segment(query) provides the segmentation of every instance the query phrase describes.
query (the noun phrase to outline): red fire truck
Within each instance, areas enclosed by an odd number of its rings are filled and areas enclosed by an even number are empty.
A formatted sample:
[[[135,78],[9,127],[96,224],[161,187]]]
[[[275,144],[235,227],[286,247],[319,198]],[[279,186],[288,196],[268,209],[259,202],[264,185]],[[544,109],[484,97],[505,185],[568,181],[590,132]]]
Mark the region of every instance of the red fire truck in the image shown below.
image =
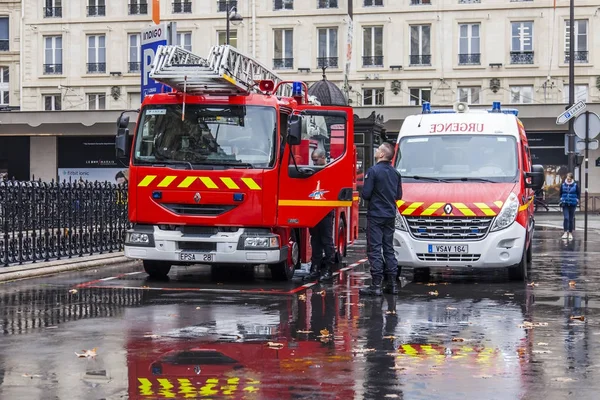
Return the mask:
[[[290,280],[301,263],[311,258],[309,229],[334,208],[336,213],[334,231],[338,262],[358,234],[358,193],[356,189],[356,150],[354,145],[353,116],[351,107],[324,106],[308,93],[306,83],[285,81],[263,65],[227,45],[213,47],[207,60],[177,46],[160,46],[153,62],[150,77],[171,88],[171,92],[146,96],[140,108],[133,140],[129,140],[129,118],[124,112],[119,119],[116,139],[117,157],[129,162],[128,216],[134,227],[126,235],[125,256],[143,260],[145,271],[152,277],[166,277],[173,265],[206,264],[219,267],[230,265],[268,265],[275,279]],[[317,148],[325,152],[327,165],[314,165],[312,155]]]

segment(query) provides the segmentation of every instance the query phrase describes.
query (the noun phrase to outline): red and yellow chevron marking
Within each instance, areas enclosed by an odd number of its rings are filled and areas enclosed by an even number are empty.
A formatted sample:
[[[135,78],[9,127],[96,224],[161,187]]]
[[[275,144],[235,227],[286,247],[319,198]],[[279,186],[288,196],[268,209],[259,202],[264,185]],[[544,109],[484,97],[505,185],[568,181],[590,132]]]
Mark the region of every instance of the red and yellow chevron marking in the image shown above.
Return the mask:
[[[258,392],[261,382],[256,380],[247,378],[241,379],[237,377],[223,378],[216,377],[207,379],[203,382],[197,383],[193,383],[187,378],[157,378],[154,383],[152,379],[138,377],[139,387],[139,396],[155,398],[158,396],[161,398],[173,398],[184,395],[185,398],[191,397],[220,396],[231,396],[237,394],[249,394]]]
[[[444,207],[448,202],[407,202],[400,199],[397,203],[400,213],[406,216],[455,216],[460,217],[464,216],[468,217],[485,216],[496,216],[501,210],[503,203],[502,201],[495,201],[491,203],[484,203],[480,202],[470,203],[450,202],[453,208],[449,215],[445,213]]]
[[[237,178],[223,177],[189,176],[185,177],[181,177],[174,175],[161,176],[153,175],[147,175],[138,182],[138,187],[165,188],[170,188],[206,190],[240,190],[249,189],[253,191],[262,191],[261,180],[247,177]]]
[[[399,355],[422,358],[425,358],[429,356],[443,356],[450,355],[454,358],[461,358],[471,356],[473,356],[480,361],[484,361],[498,354],[499,352],[498,348],[487,347],[481,347],[465,345],[457,346],[452,345],[447,348],[441,345],[433,344],[403,344],[398,349]],[[451,354],[446,354],[448,350]]]

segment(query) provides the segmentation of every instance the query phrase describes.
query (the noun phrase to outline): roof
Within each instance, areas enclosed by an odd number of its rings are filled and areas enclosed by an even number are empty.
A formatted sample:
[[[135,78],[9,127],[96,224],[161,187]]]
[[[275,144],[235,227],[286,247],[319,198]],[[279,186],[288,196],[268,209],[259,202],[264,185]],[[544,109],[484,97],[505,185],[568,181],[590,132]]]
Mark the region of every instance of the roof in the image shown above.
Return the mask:
[[[335,106],[347,106],[348,104],[347,100],[345,96],[341,90],[333,83],[329,81],[324,78],[323,80],[316,82],[309,87],[308,94],[317,98],[322,105]]]

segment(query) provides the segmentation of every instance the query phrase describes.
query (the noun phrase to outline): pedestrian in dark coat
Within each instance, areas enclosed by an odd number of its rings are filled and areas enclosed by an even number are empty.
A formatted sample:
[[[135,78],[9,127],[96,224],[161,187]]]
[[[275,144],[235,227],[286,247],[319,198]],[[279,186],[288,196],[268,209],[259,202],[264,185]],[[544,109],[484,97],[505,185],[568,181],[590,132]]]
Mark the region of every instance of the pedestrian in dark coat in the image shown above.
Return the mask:
[[[563,208],[564,220],[564,233],[561,239],[573,239],[574,221],[576,208],[579,204],[580,200],[580,188],[577,182],[574,182],[573,173],[568,173],[565,181],[561,184],[560,195],[560,204]]]

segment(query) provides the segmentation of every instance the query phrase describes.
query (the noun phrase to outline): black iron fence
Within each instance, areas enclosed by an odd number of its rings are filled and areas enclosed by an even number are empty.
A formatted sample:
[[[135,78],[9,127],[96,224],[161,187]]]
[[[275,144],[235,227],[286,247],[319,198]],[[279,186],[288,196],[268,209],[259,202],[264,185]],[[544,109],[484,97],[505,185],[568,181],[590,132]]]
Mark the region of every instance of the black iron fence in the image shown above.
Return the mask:
[[[113,252],[122,250],[126,230],[130,227],[127,210],[127,186],[107,183],[79,181],[58,183],[58,182],[25,181],[0,181],[0,266],[75,257]]]

